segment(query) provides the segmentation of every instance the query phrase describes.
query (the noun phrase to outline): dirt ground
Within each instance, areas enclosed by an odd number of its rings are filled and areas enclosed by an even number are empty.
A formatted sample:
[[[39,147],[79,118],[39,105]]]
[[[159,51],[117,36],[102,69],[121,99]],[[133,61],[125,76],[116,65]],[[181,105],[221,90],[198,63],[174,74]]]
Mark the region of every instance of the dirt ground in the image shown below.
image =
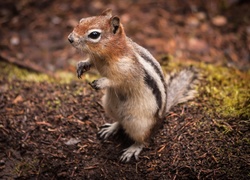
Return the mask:
[[[229,68],[234,68],[242,72],[249,72],[250,62],[250,3],[242,0],[201,1],[197,0],[187,1],[178,0],[162,1],[119,1],[107,0],[103,1],[63,0],[42,0],[38,1],[26,0],[13,1],[7,0],[0,2],[0,38],[0,66],[2,70],[0,74],[0,179],[250,179],[250,131],[249,116],[232,117],[223,117],[219,114],[208,114],[204,107],[208,108],[202,95],[190,102],[176,106],[165,117],[163,126],[151,140],[150,145],[143,150],[138,161],[133,160],[129,163],[122,163],[118,161],[124,147],[132,142],[121,131],[119,136],[104,142],[98,139],[96,135],[100,126],[106,122],[113,122],[110,118],[106,116],[100,104],[101,92],[92,90],[85,80],[72,79],[69,83],[52,81],[23,81],[14,70],[5,70],[14,65],[27,70],[32,73],[50,74],[54,79],[58,71],[63,71],[75,73],[75,64],[84,57],[79,53],[68,43],[67,37],[80,18],[98,14],[107,8],[112,8],[115,14],[120,16],[128,36],[141,45],[145,47],[163,64],[173,59],[184,64],[191,61],[223,66]]]

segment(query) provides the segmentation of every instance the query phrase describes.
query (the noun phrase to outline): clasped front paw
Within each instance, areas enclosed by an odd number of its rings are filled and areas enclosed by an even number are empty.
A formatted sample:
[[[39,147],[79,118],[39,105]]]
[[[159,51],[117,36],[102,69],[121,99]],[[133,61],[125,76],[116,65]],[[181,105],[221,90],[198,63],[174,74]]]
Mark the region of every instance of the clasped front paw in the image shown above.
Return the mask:
[[[96,90],[100,90],[101,89],[98,83],[98,80],[94,80],[93,82],[89,83],[89,84],[92,88]]]
[[[110,86],[110,80],[104,77],[102,78],[101,78],[97,80],[95,80],[91,83],[89,83],[92,88],[96,90],[104,89]]]
[[[91,64],[90,63],[85,61],[82,61],[78,63],[77,66],[77,74],[78,78],[82,78],[81,77],[83,74],[84,73],[90,69],[91,68]]]

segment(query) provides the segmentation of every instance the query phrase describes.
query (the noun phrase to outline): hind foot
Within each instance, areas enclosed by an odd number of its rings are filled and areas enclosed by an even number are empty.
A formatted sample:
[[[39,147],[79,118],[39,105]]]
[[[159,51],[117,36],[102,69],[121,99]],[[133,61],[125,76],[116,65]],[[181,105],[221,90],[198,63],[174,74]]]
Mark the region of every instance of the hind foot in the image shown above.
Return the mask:
[[[116,134],[119,129],[119,127],[120,127],[118,122],[116,122],[111,124],[107,123],[105,124],[100,127],[101,130],[98,133],[98,135],[100,138],[105,140],[106,139],[112,135]]]
[[[134,156],[136,160],[140,159],[138,157],[144,146],[143,144],[139,143],[135,143],[128,148],[124,150],[124,152],[120,158],[121,161],[124,162],[129,162],[132,156]]]

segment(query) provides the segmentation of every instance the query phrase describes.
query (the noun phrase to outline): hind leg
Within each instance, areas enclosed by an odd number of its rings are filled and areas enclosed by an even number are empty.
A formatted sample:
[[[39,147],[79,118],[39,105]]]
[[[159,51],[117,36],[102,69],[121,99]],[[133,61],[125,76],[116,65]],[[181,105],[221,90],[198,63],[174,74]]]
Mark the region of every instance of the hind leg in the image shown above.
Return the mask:
[[[102,99],[102,101],[103,107],[107,115],[108,115],[113,119],[117,120],[118,118],[116,114],[117,110],[118,104],[117,100],[112,97],[115,97],[111,95],[110,92],[112,90],[108,89],[107,90],[105,94]],[[115,122],[111,124],[110,123],[106,123],[100,127],[100,131],[98,132],[98,136],[103,139],[106,139],[112,135],[116,134],[118,130],[119,130],[121,126],[119,122]]]
[[[109,123],[107,123],[103,125],[100,127],[100,131],[98,132],[98,136],[103,139],[105,140],[106,139],[112,135],[116,134],[120,127],[120,124],[117,122],[111,124]]]
[[[128,148],[124,150],[124,151],[121,157],[120,158],[121,161],[124,162],[129,162],[133,155],[137,161],[139,159],[138,157],[144,146],[145,145],[141,143],[137,143],[137,142],[135,143]]]
[[[125,130],[125,131],[130,137],[132,139],[136,142],[126,149],[124,151],[120,158],[121,161],[126,162],[130,161],[130,159],[134,156],[136,160],[140,159],[138,157],[145,145],[147,141],[151,134],[151,130],[155,123],[154,119],[152,119],[144,117],[145,118],[137,118],[128,120],[122,123],[122,125]]]

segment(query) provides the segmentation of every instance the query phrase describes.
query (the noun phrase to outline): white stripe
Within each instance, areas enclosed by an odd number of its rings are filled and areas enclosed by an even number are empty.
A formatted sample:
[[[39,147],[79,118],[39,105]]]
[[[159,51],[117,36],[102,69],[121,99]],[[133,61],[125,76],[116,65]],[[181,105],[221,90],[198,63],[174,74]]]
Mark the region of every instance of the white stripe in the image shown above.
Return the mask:
[[[158,107],[160,108],[160,115],[161,115],[166,112],[163,112],[164,109],[163,109],[166,97],[165,91],[164,84],[162,84],[161,80],[160,75],[157,74],[154,68],[155,67],[152,67],[150,63],[145,60],[137,53],[136,52],[136,57],[140,63],[147,72],[155,81],[161,93],[162,103],[162,107]]]
[[[149,60],[153,60],[151,61],[161,72],[161,67],[158,61],[156,60],[155,59],[149,51],[141,46],[135,43],[134,42],[136,49],[141,53],[146,55],[144,56],[147,56]]]

